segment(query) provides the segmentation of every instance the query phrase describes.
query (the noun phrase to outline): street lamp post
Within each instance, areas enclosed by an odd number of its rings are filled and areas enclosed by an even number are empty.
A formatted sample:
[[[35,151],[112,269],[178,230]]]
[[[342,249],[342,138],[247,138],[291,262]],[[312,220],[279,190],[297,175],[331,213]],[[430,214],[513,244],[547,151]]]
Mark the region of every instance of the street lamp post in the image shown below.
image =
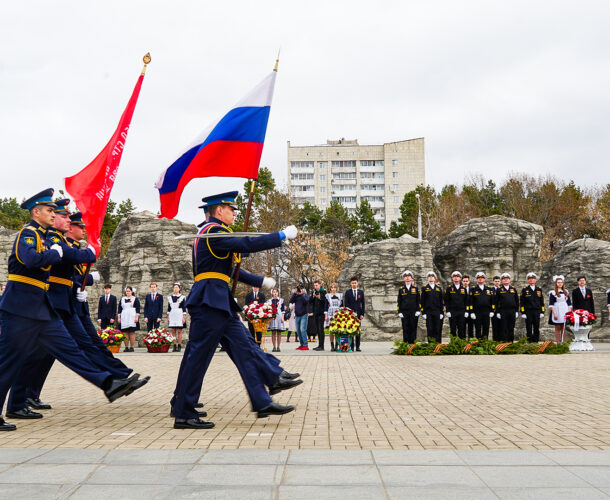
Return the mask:
[[[420,195],[421,194],[417,193],[415,195],[418,202],[418,239],[422,241],[422,231],[421,210],[421,206]]]

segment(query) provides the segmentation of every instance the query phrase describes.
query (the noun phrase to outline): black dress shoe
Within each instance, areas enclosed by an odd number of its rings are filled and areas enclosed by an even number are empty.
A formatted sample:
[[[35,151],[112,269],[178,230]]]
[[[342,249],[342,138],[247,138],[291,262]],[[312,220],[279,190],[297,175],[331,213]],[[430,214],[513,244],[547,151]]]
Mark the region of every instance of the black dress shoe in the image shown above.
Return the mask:
[[[147,384],[151,377],[147,376],[142,379],[138,379],[124,395],[127,396],[134,392],[136,390],[142,387]]]
[[[196,410],[198,417],[207,417],[207,415],[208,415],[206,411],[200,411]],[[170,411],[170,417],[175,417],[173,410],[173,408],[171,408]]]
[[[294,387],[303,383],[301,379],[296,380],[286,379],[280,376],[277,382],[269,387],[269,394],[272,395],[276,394],[284,390],[290,389]]]
[[[26,403],[32,408],[36,410],[47,410],[52,409],[51,405],[49,404],[44,403],[38,398],[26,398]]]
[[[215,425],[213,422],[205,421],[198,418],[191,419],[175,419],[174,425],[174,429],[209,429],[214,427]]]
[[[6,416],[9,418],[20,419],[38,419],[43,418],[43,415],[40,413],[32,411],[30,408],[26,407],[13,412],[6,412]]]
[[[1,416],[0,418],[0,431],[13,431],[17,429],[16,425],[5,422],[3,418]]]
[[[283,370],[283,372],[279,376],[285,379],[295,379],[299,377],[300,375],[300,373],[290,373],[285,370]]]
[[[324,351],[324,348],[319,346],[317,347],[312,349],[312,350],[317,351]]]
[[[357,353],[358,352],[361,352],[361,349],[360,348],[356,348]]]
[[[107,398],[110,403],[125,395],[138,379],[139,375],[136,374],[126,379],[112,379],[109,387],[104,391]]]
[[[272,415],[280,415],[288,413],[294,411],[294,406],[290,405],[286,406],[283,406],[277,403],[273,402],[269,406],[257,412],[257,418],[265,418]]]
[[[195,404],[194,408],[202,408],[204,407],[204,403],[199,402]]]

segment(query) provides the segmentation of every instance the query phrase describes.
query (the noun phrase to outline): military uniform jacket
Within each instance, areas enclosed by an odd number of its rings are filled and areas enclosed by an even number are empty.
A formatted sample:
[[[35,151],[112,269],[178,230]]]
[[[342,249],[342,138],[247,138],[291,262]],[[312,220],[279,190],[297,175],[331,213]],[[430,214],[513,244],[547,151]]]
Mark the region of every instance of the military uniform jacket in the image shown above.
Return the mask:
[[[473,287],[471,287],[469,296],[470,302],[470,310],[475,313],[488,313],[494,310],[494,290],[486,285],[481,289],[478,284]]]
[[[434,291],[428,283],[422,289],[420,298],[422,310],[424,314],[441,314],[443,309],[443,291],[439,286],[435,286]]]
[[[416,285],[411,285],[408,291],[406,286],[402,286],[398,291],[397,306],[398,311],[402,313],[414,313],[421,310],[422,307],[421,304],[420,292]]]
[[[19,231],[13,245],[8,261],[8,282],[0,304],[0,310],[9,313],[37,320],[49,320],[56,317],[47,293],[49,272],[52,265],[60,262],[61,258],[58,252],[49,250],[50,244],[47,240],[47,230],[32,220]]]
[[[71,314],[75,313],[77,309],[73,295],[75,266],[95,262],[96,258],[92,251],[88,249],[82,251],[80,248],[73,246],[74,241],[70,242],[61,234],[49,230],[48,237],[51,244],[57,244],[61,246],[63,250],[63,256],[60,262],[51,266],[49,281],[49,297],[54,309]]]
[[[510,285],[508,290],[502,285],[497,289],[495,297],[495,304],[496,312],[500,313],[505,311],[516,312],[519,308],[519,298],[515,288]]]
[[[446,311],[453,313],[465,313],[468,308],[468,296],[465,288],[460,284],[459,288],[456,288],[453,284],[446,288],[444,300],[445,306]]]
[[[531,286],[526,286],[528,287],[523,288],[520,295],[520,304],[521,312],[525,313],[527,311],[534,311],[538,313],[545,313],[544,297],[541,289],[537,286],[532,290]]]
[[[242,253],[250,253],[278,247],[282,244],[279,233],[273,233],[256,237],[203,239],[195,238],[193,245],[193,270],[195,282],[186,302],[186,308],[206,306],[224,311],[228,313],[241,311],[241,307],[235,302],[228,284],[233,271],[234,262],[240,262]],[[230,228],[214,217],[210,217],[209,222],[201,228],[200,233],[207,233],[232,232]],[[264,278],[240,270],[239,280],[251,286],[260,287]]]
[[[82,317],[86,317],[90,315],[88,301],[80,302],[76,299],[76,292],[82,287],[85,271],[85,265],[79,264],[74,266],[73,282],[74,282],[72,293],[72,304],[78,316]],[[87,277],[86,286],[92,286],[94,283],[93,277],[89,274]],[[79,243],[69,238],[67,238],[70,243],[77,248],[80,248]]]

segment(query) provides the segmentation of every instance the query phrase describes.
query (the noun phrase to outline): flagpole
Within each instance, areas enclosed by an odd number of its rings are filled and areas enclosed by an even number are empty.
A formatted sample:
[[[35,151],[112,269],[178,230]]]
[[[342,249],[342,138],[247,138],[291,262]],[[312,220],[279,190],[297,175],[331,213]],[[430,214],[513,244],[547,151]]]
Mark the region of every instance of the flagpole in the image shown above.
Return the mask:
[[[90,273],[91,268],[92,264],[88,263],[86,266],[84,275],[83,276],[83,281],[80,288],[80,292],[85,291],[87,279]],[[144,65],[142,70],[141,75],[144,75],[148,64],[151,62],[151,56],[149,52],[147,52],[143,57],[143,61]]]

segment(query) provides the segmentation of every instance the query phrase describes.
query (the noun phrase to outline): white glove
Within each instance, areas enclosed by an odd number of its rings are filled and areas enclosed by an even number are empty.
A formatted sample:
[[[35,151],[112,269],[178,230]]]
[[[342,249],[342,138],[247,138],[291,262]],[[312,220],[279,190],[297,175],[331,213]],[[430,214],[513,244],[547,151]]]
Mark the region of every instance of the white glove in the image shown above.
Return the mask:
[[[450,312],[446,312],[446,314],[447,318],[451,318],[451,314]],[[441,317],[442,319],[442,314]]]
[[[296,238],[297,236],[298,231],[296,227],[297,226],[291,225],[282,230],[287,240],[291,240]]]
[[[443,314],[440,314],[440,318],[441,320],[445,317],[444,316]]]
[[[403,314],[401,313],[399,313],[398,316],[400,318],[404,318]]]
[[[543,314],[542,312],[540,315],[540,318],[544,318],[545,316],[544,312]]]
[[[96,282],[100,280],[100,276],[99,272],[95,271],[91,271],[93,272],[90,272],[90,276],[93,278],[94,282]]]
[[[426,314],[422,314],[424,315],[422,316],[425,321],[427,319],[427,315]]]
[[[59,257],[63,257],[63,251],[62,247],[58,244],[53,244],[50,248],[50,250],[54,250],[61,256]]]
[[[517,312],[515,312],[515,319],[518,319],[519,315],[519,313]]]
[[[82,291],[79,289],[78,291],[77,289],[76,295],[77,301],[81,302],[85,302],[87,299],[88,292],[86,291]]]
[[[96,251],[94,247],[90,244],[87,247],[87,249],[91,251],[95,258],[96,257],[97,257]]]
[[[493,318],[495,313],[494,312],[490,312],[489,315],[490,318]]]
[[[468,318],[469,317],[469,313],[467,312],[465,312],[464,315],[465,318]]]
[[[270,277],[266,277],[263,279],[262,286],[265,288],[271,289],[276,286],[276,281],[274,278]]]
[[[476,319],[476,317],[475,313],[471,313],[470,315],[471,319]]]
[[[498,319],[501,319],[501,314],[499,313],[497,313],[496,316]]]
[[[422,312],[418,311],[416,312],[415,313],[415,317],[419,317],[421,314],[421,313]]]
[[[526,314],[522,314],[522,318],[525,319],[527,318]]]

